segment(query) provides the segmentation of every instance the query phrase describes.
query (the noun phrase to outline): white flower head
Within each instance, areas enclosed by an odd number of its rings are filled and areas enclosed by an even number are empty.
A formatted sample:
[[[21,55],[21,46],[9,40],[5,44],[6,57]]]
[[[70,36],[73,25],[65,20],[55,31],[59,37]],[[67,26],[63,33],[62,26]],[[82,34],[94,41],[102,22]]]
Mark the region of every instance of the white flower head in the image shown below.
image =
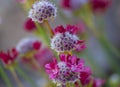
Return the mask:
[[[68,32],[64,32],[66,33],[59,33],[54,36],[51,40],[51,49],[53,49],[58,52],[62,52],[74,50],[74,48],[76,44],[79,39],[76,35],[71,34]]]
[[[36,39],[38,38],[32,37],[28,37],[30,38],[25,38],[23,39],[17,44],[16,49],[19,53],[23,54],[28,52],[34,49],[33,47],[33,43],[40,40]]]
[[[45,21],[46,20],[52,19],[56,17],[57,9],[54,4],[50,3],[49,1],[43,0],[42,1],[38,1],[34,3],[30,11],[29,12],[29,16],[28,17],[32,19],[34,21],[41,23]]]

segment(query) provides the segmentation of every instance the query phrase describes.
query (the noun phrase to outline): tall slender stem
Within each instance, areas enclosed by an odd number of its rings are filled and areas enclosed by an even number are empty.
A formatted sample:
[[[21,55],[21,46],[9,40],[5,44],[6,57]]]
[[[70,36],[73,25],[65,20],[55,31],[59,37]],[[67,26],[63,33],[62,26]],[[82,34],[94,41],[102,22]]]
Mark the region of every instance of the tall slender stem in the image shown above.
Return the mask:
[[[48,30],[48,33],[50,33],[50,37],[53,37],[54,34],[50,25],[48,21],[44,21],[44,23]]]
[[[18,87],[25,87],[23,85],[18,78],[18,77],[14,69],[15,68],[10,68],[11,73],[13,76],[18,85]]]

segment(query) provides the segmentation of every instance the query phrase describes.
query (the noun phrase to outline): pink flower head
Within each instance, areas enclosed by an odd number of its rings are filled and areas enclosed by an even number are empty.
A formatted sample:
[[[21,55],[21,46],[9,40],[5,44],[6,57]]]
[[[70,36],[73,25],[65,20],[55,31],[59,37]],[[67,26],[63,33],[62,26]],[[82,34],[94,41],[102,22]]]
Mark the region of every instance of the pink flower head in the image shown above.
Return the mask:
[[[93,11],[96,13],[96,12],[99,13],[103,12],[107,10],[111,3],[111,0],[90,0],[90,3]]]
[[[53,57],[53,53],[47,48],[43,48],[45,49],[42,49],[35,54],[35,57],[38,62],[40,65],[41,66],[46,66],[44,65],[51,62]]]
[[[88,70],[84,68],[86,68],[85,64],[84,66],[84,62],[83,60],[78,58],[75,56],[68,55],[62,54],[60,56],[60,60],[62,61],[58,62],[57,62],[55,58],[54,61],[55,62],[50,63],[45,65],[47,73],[48,73],[51,80],[53,80],[53,82],[56,82],[54,83],[65,85],[67,83],[72,82],[70,83],[75,83],[77,81],[81,78],[81,71],[82,73],[84,70]],[[85,76],[83,75],[87,76],[85,75],[87,74],[82,74],[83,78]]]
[[[25,21],[24,28],[26,31],[34,31],[36,29],[36,25],[35,24],[32,20],[32,19],[29,18]]]
[[[0,58],[4,63],[4,64],[8,65],[13,63],[18,55],[18,54],[15,48],[12,49],[7,51],[7,53],[3,52],[4,51],[0,51]]]
[[[61,6],[66,9],[72,9],[70,10],[81,9],[79,8],[88,2],[88,0],[60,0]]]
[[[58,52],[62,52],[71,51],[75,49],[80,50],[82,50],[86,48],[86,47],[83,40],[78,40],[80,39],[76,36],[77,30],[78,32],[78,27],[73,25],[67,25],[65,29],[62,25],[57,27],[56,27],[54,31],[55,34],[54,35],[52,39],[51,40],[51,48]]]
[[[39,50],[41,46],[41,42],[36,38],[32,38],[34,37],[30,38],[26,38],[20,41],[17,46],[16,48],[18,52],[23,54],[31,51]]]
[[[104,80],[97,78],[99,79],[94,79],[93,82],[93,87],[100,87],[106,82]]]
[[[88,80],[91,75],[92,75],[92,71],[91,71],[90,67],[86,67],[82,69],[84,70],[81,71],[80,78],[81,76],[80,80],[83,86],[84,85],[85,85],[89,83]]]

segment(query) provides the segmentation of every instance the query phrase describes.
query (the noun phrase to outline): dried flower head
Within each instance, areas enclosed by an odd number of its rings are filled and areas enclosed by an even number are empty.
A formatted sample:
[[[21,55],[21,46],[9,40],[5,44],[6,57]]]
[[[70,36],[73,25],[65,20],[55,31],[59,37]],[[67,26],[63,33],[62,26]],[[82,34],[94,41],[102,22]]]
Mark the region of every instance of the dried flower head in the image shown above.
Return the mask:
[[[2,51],[0,51],[0,58],[3,62],[5,64],[9,65],[13,63],[14,63],[15,59],[17,58],[18,54],[15,48],[12,49],[7,51],[6,53]]]
[[[58,62],[57,63],[56,59],[53,60],[55,61],[49,64],[46,64],[46,70],[49,75],[50,79],[54,81],[53,82],[57,83],[57,85],[65,85],[67,83],[74,83],[80,79],[81,78],[80,75],[83,70],[85,70],[86,66],[84,66],[84,61],[80,59],[75,56],[73,56],[61,54],[60,56],[60,60],[62,61]],[[82,74],[83,76],[85,75],[83,74]]]
[[[51,40],[51,48],[58,52],[67,52],[71,51],[75,49],[80,49],[81,50],[85,48],[86,48],[85,44],[83,44],[84,41],[83,40],[79,40],[79,38],[75,35],[78,29],[78,27],[77,26],[67,25],[67,26],[65,29],[63,26],[59,26],[55,28],[55,34]]]
[[[32,19],[34,21],[36,21],[40,23],[44,22],[46,20],[52,19],[56,17],[57,10],[55,6],[56,5],[54,5],[51,3],[45,0],[46,1],[43,0],[42,1],[38,1],[34,3],[30,11],[29,12],[29,16],[28,17]]]
[[[33,38],[26,38],[20,41],[16,47],[16,48],[18,52],[23,54],[34,50],[39,50],[41,46],[41,42],[36,38],[32,37]]]

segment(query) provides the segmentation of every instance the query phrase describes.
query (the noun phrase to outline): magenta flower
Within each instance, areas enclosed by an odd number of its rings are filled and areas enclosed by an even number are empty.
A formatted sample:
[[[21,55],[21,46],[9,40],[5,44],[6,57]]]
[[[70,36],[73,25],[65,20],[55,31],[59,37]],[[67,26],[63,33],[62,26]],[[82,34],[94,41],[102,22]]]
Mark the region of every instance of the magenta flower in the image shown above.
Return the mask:
[[[36,26],[34,22],[33,23],[32,19],[29,18],[25,21],[24,25],[24,29],[27,31],[32,31],[36,30]]]
[[[44,67],[45,65],[46,64],[52,62],[53,54],[48,48],[44,48],[42,49],[35,54],[35,57],[38,62],[40,65],[40,66]]]
[[[111,3],[111,0],[90,0],[90,2],[93,12],[98,13],[105,12],[107,10]]]
[[[27,1],[25,0],[15,0],[18,2],[22,4],[23,4]]]
[[[6,53],[2,51],[0,51],[0,58],[3,62],[4,64],[9,65],[13,63],[14,63],[15,59],[17,58],[18,54],[15,48],[12,49],[7,51]]]
[[[100,87],[106,82],[104,80],[97,78],[98,79],[94,79],[93,82],[93,87]]]
[[[77,50],[82,50],[86,48],[86,45],[84,44],[84,40],[79,40],[79,39],[76,35],[76,34],[78,31],[79,30],[77,26],[71,25],[67,25],[65,29],[62,25],[57,27],[56,27],[54,31],[55,34],[54,35],[52,39],[51,40],[51,48],[58,52],[68,52],[76,49]]]
[[[60,3],[63,8],[72,10],[79,9],[81,8],[79,7],[82,7],[84,5],[89,1],[87,0],[60,0]]]
[[[55,58],[53,62],[45,65],[47,73],[48,73],[51,80],[54,80],[52,81],[58,84],[56,85],[65,85],[67,83],[75,83],[77,80],[78,82],[81,77],[83,78],[85,76],[86,78],[86,74],[81,74],[86,71],[86,73],[87,71],[88,73],[87,68],[84,64],[84,61],[83,60],[78,58],[75,56],[68,55],[62,54],[60,56],[60,60],[62,61],[58,62],[57,61]]]
[[[41,43],[37,38],[33,37],[29,37],[31,38],[26,38],[21,40],[16,47],[17,51],[22,54],[23,54],[37,50],[39,50],[41,46]]]

